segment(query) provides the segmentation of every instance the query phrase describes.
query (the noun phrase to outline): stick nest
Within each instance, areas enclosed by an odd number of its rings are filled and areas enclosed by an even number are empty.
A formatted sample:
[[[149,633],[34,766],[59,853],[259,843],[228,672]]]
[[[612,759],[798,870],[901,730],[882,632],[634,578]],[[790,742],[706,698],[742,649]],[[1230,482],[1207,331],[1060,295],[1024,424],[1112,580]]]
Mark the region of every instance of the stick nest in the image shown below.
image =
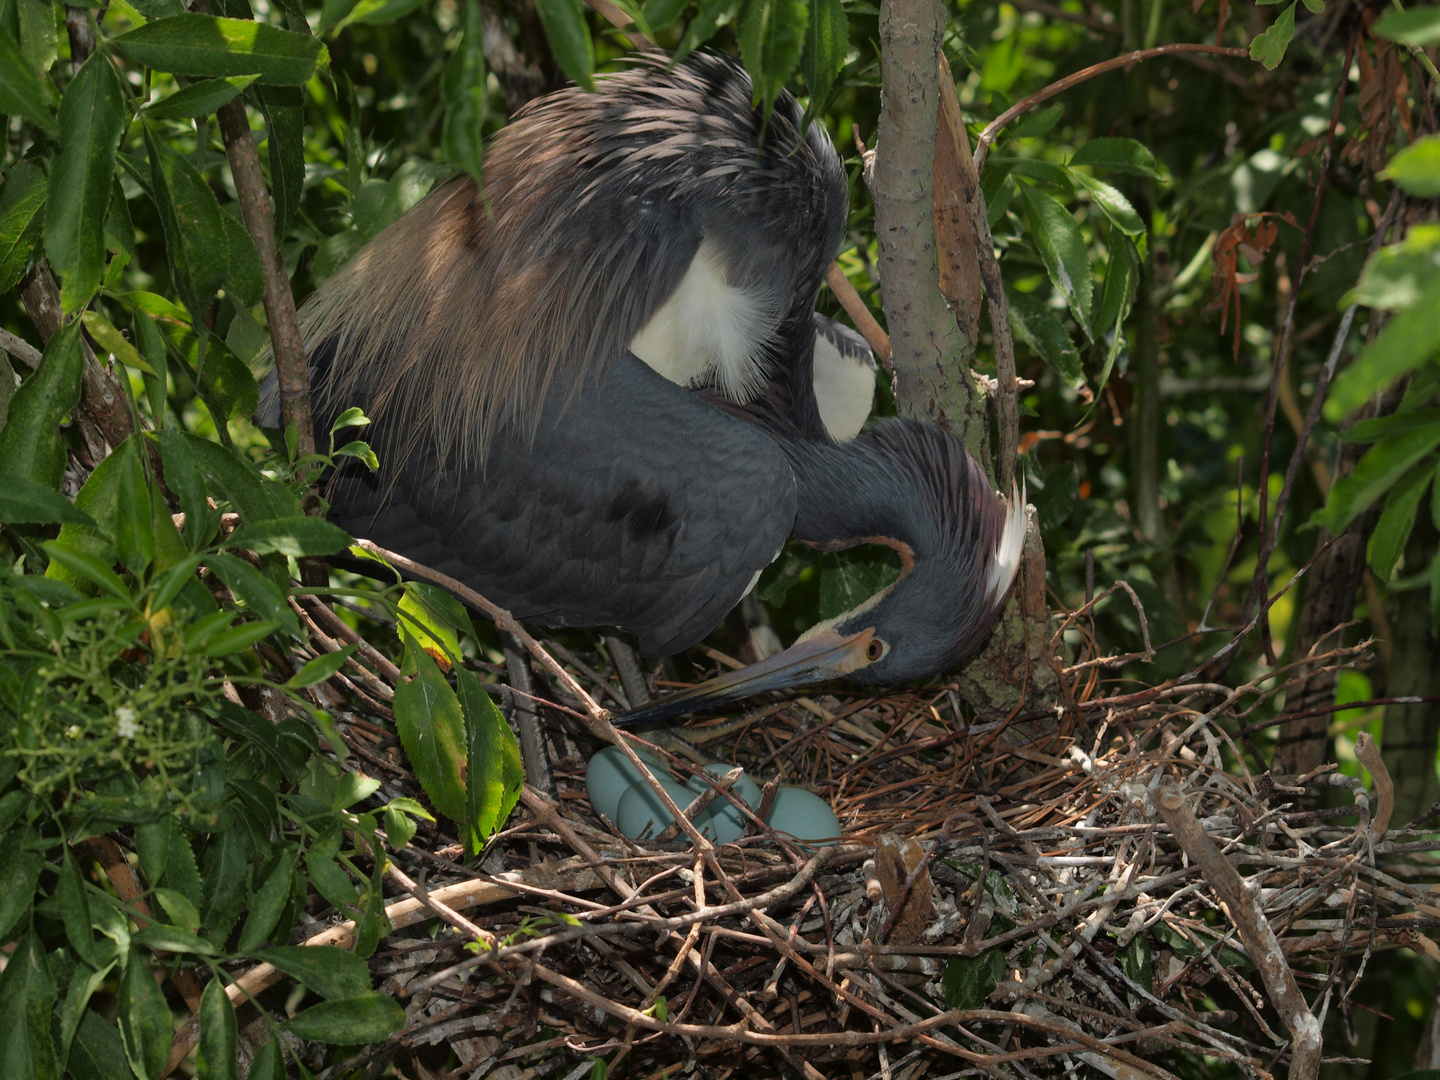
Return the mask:
[[[376,1075],[394,1059],[404,1075],[579,1080],[603,1058],[614,1075],[664,1076],[1039,1077],[1090,1069],[1114,1078],[1193,1076],[1206,1058],[1255,1077],[1315,1075],[1321,1025],[1332,1008],[1348,1013],[1349,997],[1375,948],[1410,947],[1440,957],[1424,929],[1436,926],[1430,841],[1386,828],[1394,797],[1376,753],[1374,791],[1331,767],[1287,781],[1248,772],[1240,749],[1255,711],[1285,689],[1284,672],[1242,687],[1174,682],[1120,697],[1094,697],[1093,666],[1065,673],[1085,701],[968,728],[953,686],[888,694],[803,697],[680,729],[704,759],[740,764],[755,780],[807,787],[831,802],[844,828],[841,840],[815,851],[754,824],[739,842],[717,849],[682,836],[644,844],[625,839],[590,810],[583,775],[604,718],[578,684],[623,701],[602,656],[555,650],[577,682],[537,695],[562,707],[538,711],[554,770],[555,796],[527,786],[507,829],[468,864],[444,820],[393,856],[393,931],[370,961],[380,986],[407,1006],[407,1028],[331,1074]],[[421,794],[385,725],[364,719],[353,695],[329,702],[357,767],[385,777],[384,796]],[[1307,664],[1353,665],[1360,650],[1349,648]],[[671,752],[672,768],[684,780],[697,766]]]

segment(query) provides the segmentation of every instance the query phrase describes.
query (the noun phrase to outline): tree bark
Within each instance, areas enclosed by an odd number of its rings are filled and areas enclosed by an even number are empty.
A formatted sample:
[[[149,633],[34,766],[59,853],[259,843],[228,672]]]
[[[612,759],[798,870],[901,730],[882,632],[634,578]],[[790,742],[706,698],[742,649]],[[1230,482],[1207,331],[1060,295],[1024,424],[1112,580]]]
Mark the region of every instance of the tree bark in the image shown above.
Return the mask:
[[[941,50],[945,14],[937,0],[888,0],[881,6],[882,106],[871,184],[875,205],[882,291],[895,365],[897,411],[951,429],[981,463],[996,465],[1003,494],[1009,496],[1017,465],[1018,416],[1016,412],[1014,356],[1005,298],[989,232],[984,201],[966,142],[953,87]],[[1045,554],[1031,513],[1016,593],[981,653],[969,660],[959,677],[960,694],[984,717],[1005,716],[1024,702],[1039,703],[1053,698],[1059,680],[1049,649],[1051,635],[1045,597]],[[1000,434],[998,455],[991,456],[988,399],[969,366],[977,344],[979,280],[990,299],[996,351]],[[966,251],[943,250],[953,243],[969,243]]]
[[[879,25],[882,56],[882,103],[872,180],[884,308],[893,350],[898,412],[952,429],[973,452],[986,443],[983,398],[968,370],[975,342],[966,340],[940,291],[934,220],[934,176],[940,91],[938,60],[945,23],[943,10],[937,0],[887,0],[881,7]]]
[[[1440,733],[1440,703],[1429,701],[1415,704],[1386,706],[1381,754],[1395,786],[1394,822],[1403,827],[1440,798],[1440,783],[1435,768],[1437,737]],[[1393,649],[1384,687],[1388,696],[1440,696],[1440,642],[1432,635],[1429,597],[1422,591],[1395,594],[1393,624],[1395,629]],[[1436,553],[1437,540],[1434,528],[1420,518],[1406,548],[1406,566],[1415,571],[1427,566]]]

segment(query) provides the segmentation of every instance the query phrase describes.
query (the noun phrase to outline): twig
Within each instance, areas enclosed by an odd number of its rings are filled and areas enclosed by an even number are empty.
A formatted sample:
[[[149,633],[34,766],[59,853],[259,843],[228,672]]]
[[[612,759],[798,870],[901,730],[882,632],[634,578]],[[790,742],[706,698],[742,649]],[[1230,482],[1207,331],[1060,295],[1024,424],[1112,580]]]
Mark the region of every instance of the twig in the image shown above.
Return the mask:
[[[1280,525],[1282,504],[1278,500],[1273,526],[1267,515],[1269,465],[1279,397],[1279,384],[1286,368],[1296,310],[1327,186],[1337,130],[1349,83],[1349,71],[1361,29],[1358,20],[1351,34],[1328,128],[1326,143],[1321,159],[1310,216],[1302,240],[1295,278],[1287,303],[1277,344],[1266,406],[1257,491],[1258,504],[1257,513],[1259,544],[1256,566],[1241,618],[1248,616],[1266,591],[1268,563]],[[1267,623],[1261,627],[1268,660],[1274,662]],[[1301,439],[1292,458],[1292,472],[1298,468],[1298,457],[1303,455],[1307,439]],[[1322,392],[1318,386],[1311,410],[1317,411]],[[1288,498],[1288,487],[1282,490],[1282,498]],[[1337,361],[1340,349],[1331,349]]]
[[[43,354],[23,339],[7,330],[0,328],[0,350],[7,352],[33,370],[38,366],[43,358]]]
[[[1321,1029],[1298,987],[1277,938],[1238,871],[1222,853],[1186,804],[1185,796],[1170,778],[1160,770],[1149,788],[1150,797],[1186,854],[1201,867],[1207,881],[1221,899],[1249,954],[1256,965],[1268,994],[1292,1035],[1290,1080],[1312,1080],[1318,1074],[1321,1046]]]
[[[846,313],[850,316],[856,327],[872,348],[885,370],[894,377],[893,351],[889,337],[870,311],[854,286],[845,275],[837,263],[832,263],[827,271],[826,282]]]
[[[988,124],[978,138],[974,159],[977,174],[982,171],[989,148],[997,134],[1013,120],[1041,103],[1099,75],[1140,62],[1163,56],[1188,53],[1207,53],[1241,59],[1249,59],[1248,50],[1196,43],[1176,43],[1133,52],[1091,66],[1058,80],[1014,105]]]
[[[1370,835],[1373,842],[1378,842],[1386,833],[1394,810],[1395,798],[1394,785],[1379,749],[1369,732],[1361,732],[1356,737],[1354,755],[1371,773],[1376,799],[1376,806],[1371,817]]]
[[[495,936],[467,919],[447,904],[435,892],[427,891],[392,863],[388,861],[384,871],[416,899],[443,921],[469,935],[475,941],[492,950],[496,948],[498,941]]]
[[[297,431],[297,453],[301,456],[315,454],[316,447],[311,410],[310,384],[304,344],[289,279],[279,250],[271,204],[245,107],[238,98],[217,109],[218,126],[226,148],[243,221],[260,258],[264,279],[263,301],[270,333],[286,428],[293,424]]]

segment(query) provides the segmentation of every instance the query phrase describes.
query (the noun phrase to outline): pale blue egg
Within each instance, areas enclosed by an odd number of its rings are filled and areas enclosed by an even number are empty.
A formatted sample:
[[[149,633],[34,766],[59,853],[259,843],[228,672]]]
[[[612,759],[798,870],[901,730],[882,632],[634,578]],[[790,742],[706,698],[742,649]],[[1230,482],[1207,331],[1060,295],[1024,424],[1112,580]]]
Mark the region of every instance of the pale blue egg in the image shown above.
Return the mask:
[[[718,795],[696,822],[697,828],[719,844],[731,843],[743,835],[748,818],[723,795]],[[761,799],[761,790],[758,784],[747,775],[742,773],[730,791],[753,808],[758,807]],[[722,763],[714,763],[703,766],[705,771],[718,778],[723,777],[733,766]],[[693,777],[687,781],[687,787],[697,795],[710,790],[704,779]]]
[[[619,799],[615,823],[623,834],[632,839],[650,839],[656,836],[672,823],[674,818],[648,783],[641,781],[629,787]],[[683,811],[695,797],[695,793],[666,774],[657,778],[677,807]]]
[[[638,771],[618,747],[608,746],[593,756],[587,765],[586,778],[587,795],[595,814],[604,816],[613,824],[618,824],[617,813],[621,797],[628,788],[643,779]],[[663,763],[650,751],[637,751],[642,759],[646,761],[657,778],[667,779],[671,776]]]
[[[795,787],[782,787],[777,790],[767,822],[776,832],[790,835],[799,840],[812,842],[833,840],[839,837],[841,832],[838,819],[828,803],[817,795],[807,790]]]

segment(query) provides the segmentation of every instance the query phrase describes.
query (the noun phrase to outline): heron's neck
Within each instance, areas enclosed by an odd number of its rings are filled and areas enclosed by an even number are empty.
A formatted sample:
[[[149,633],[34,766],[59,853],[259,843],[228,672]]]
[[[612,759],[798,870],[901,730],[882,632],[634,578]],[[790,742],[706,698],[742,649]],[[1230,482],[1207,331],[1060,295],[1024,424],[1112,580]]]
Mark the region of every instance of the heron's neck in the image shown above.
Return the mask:
[[[883,456],[874,453],[874,446],[864,437],[844,442],[797,441],[784,444],[797,479],[798,506],[793,538],[824,550],[839,550],[865,543],[883,542],[913,554],[917,544],[924,548],[932,530],[925,527],[921,497],[910,477]]]

